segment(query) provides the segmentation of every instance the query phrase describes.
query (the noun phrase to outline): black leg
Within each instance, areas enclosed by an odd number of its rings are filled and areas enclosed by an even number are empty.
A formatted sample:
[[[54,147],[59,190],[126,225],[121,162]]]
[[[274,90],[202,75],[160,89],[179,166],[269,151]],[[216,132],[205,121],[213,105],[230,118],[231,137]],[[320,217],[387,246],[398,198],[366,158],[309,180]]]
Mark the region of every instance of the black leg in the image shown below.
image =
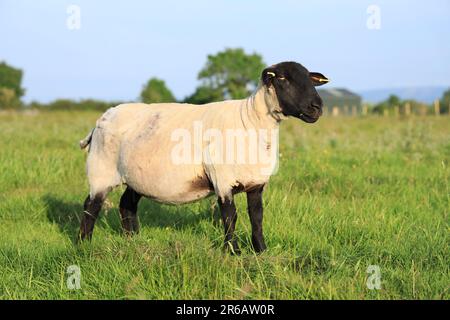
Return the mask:
[[[128,235],[131,235],[139,232],[139,224],[137,214],[137,209],[138,203],[141,197],[141,196],[128,186],[120,200],[120,206],[119,210],[121,215],[121,221],[124,232]]]
[[[262,199],[263,187],[247,192],[247,197],[248,211],[252,227],[252,243],[255,251],[260,252],[265,251],[266,247],[263,235],[262,225],[263,219],[263,206]]]
[[[234,236],[235,226],[237,220],[237,216],[235,204],[233,199],[222,201],[219,197],[218,201],[224,226],[225,232],[225,249],[231,249],[231,253],[236,254],[240,254],[240,250],[236,240]]]
[[[80,240],[91,239],[95,223],[100,211],[105,198],[105,196],[101,194],[97,194],[92,200],[89,195],[88,195],[84,203],[84,215],[81,222],[79,236]]]

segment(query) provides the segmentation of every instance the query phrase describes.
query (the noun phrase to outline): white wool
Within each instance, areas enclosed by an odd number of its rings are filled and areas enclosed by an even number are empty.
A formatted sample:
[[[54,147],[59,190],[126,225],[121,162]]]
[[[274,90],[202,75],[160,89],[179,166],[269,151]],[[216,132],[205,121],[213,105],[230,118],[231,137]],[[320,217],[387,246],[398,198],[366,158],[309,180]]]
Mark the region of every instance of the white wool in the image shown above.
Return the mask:
[[[214,192],[224,200],[231,197],[233,189],[237,187],[244,191],[267,183],[274,168],[267,168],[267,163],[250,163],[247,158],[242,164],[237,161],[221,163],[214,162],[214,156],[217,152],[217,145],[213,143],[214,135],[202,142],[202,151],[200,161],[187,163],[174,163],[173,154],[180,142],[173,140],[174,131],[189,132],[191,137],[195,137],[195,124],[201,124],[203,132],[212,129],[224,136],[227,130],[244,133],[261,130],[277,130],[280,122],[283,118],[279,107],[274,89],[263,86],[259,86],[255,93],[247,99],[218,102],[204,105],[197,105],[173,103],[155,104],[132,103],[119,105],[106,111],[98,121],[92,133],[81,143],[84,147],[88,138],[92,138],[87,163],[87,170],[91,197],[98,193],[106,193],[116,186],[124,183],[142,195],[164,203],[186,203],[203,198]],[[267,144],[267,156],[271,164],[276,165],[278,141],[269,136],[264,142]],[[208,180],[213,184],[213,191],[208,187]]]

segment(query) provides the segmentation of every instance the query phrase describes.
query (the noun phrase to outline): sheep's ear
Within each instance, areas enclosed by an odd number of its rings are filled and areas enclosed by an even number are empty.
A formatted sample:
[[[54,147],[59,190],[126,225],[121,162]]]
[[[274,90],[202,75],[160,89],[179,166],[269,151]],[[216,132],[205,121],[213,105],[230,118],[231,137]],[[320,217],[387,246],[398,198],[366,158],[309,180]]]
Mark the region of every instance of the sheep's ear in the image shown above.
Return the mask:
[[[262,73],[262,77],[261,75],[262,80],[265,85],[270,85],[272,79],[276,77],[276,73],[274,68],[272,67],[268,67],[270,68],[266,68]]]
[[[329,82],[329,79],[324,76],[323,74],[315,72],[311,72],[310,71],[309,76],[315,87],[316,86],[320,86]]]

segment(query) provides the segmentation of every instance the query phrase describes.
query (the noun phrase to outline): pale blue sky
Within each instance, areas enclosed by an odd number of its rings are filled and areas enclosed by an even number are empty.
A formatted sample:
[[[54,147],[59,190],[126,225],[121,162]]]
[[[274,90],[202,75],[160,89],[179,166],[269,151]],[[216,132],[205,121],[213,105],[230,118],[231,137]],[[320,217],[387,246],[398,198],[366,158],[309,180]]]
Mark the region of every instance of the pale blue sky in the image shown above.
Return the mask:
[[[154,1],[101,1],[97,0],[41,1],[0,0],[0,59],[25,70],[24,85],[27,91],[26,100],[48,101],[57,98],[92,98],[131,101],[136,100],[144,82],[153,75],[164,79],[177,97],[182,98],[192,92],[198,83],[196,77],[208,54],[230,47],[242,47],[247,51],[261,53],[267,65],[287,60],[296,60],[311,70],[322,72],[332,80],[332,85],[357,90],[406,86],[450,85],[450,0],[393,0],[377,1],[353,0],[333,1],[329,0],[301,1],[228,0]],[[67,7],[70,3],[81,7],[81,30],[71,31],[66,27]],[[381,10],[381,30],[369,30],[366,26],[367,6],[377,4]]]

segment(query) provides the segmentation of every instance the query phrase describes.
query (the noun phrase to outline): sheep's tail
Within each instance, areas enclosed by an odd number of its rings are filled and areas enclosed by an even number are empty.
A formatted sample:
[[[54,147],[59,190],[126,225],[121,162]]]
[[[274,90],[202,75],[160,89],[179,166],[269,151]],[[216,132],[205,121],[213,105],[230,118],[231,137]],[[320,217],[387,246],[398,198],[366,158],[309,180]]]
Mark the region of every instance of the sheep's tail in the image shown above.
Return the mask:
[[[85,149],[91,142],[93,133],[95,129],[92,129],[86,137],[82,140],[80,140],[79,144],[81,149]]]

